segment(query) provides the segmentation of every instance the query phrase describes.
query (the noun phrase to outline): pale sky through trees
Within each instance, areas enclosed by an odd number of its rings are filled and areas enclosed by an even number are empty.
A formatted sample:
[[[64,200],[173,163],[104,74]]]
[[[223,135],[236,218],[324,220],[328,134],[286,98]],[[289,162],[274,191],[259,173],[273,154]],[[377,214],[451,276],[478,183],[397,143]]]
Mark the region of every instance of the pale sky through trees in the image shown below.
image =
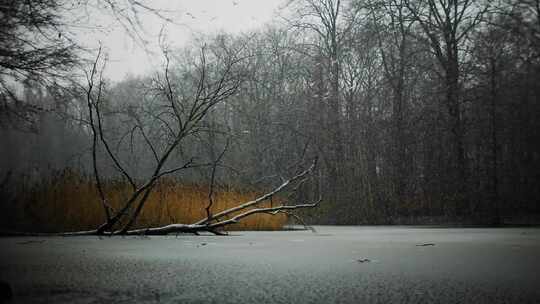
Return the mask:
[[[151,1],[151,7],[168,11],[167,16],[173,17],[176,24],[167,24],[166,29],[168,43],[176,47],[180,47],[186,44],[191,38],[200,34],[210,34],[221,31],[229,33],[238,33],[253,30],[276,19],[276,13],[285,0],[189,0],[167,1]],[[145,13],[140,16],[141,23],[145,32],[143,37],[148,43],[146,53],[143,47],[126,34],[122,27],[116,24],[113,25],[114,29],[108,32],[83,33],[81,39],[83,43],[92,48],[97,47],[100,41],[108,54],[109,58],[106,76],[115,81],[120,81],[128,75],[140,75],[151,71],[160,64],[162,58],[158,52],[158,36],[162,27],[166,22],[149,13]],[[113,24],[112,16],[102,16],[103,20],[98,20],[102,25]]]

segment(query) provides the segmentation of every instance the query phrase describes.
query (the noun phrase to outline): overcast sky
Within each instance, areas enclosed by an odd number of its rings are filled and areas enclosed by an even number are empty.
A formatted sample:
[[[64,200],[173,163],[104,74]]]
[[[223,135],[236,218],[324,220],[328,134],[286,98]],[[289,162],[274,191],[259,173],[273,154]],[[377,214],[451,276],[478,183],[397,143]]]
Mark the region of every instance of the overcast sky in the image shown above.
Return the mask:
[[[168,16],[173,16],[176,24],[166,24],[168,41],[175,46],[183,46],[192,37],[198,33],[208,34],[220,31],[235,33],[252,30],[260,27],[265,24],[276,20],[276,14],[279,9],[286,1],[282,0],[161,0],[147,2],[154,7],[171,11]],[[146,47],[150,52],[145,51],[143,47],[128,36],[124,30],[117,25],[114,30],[107,33],[101,32],[81,35],[81,40],[88,46],[93,47],[97,46],[97,41],[101,41],[109,56],[109,61],[106,74],[109,78],[116,81],[124,79],[128,75],[140,75],[151,71],[160,64],[161,58],[157,51],[157,43],[160,30],[164,24],[162,20],[150,14],[142,14],[141,19],[145,32],[144,37],[150,44]],[[112,17],[101,17],[100,23],[105,24],[112,22]]]

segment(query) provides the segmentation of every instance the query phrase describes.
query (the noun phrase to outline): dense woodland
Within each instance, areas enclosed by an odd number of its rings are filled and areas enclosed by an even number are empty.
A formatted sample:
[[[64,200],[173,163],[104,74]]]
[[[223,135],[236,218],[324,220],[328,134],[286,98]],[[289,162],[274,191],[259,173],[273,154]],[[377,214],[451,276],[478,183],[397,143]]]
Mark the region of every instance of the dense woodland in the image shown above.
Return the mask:
[[[465,219],[485,223],[500,223],[505,217],[540,214],[540,2],[536,0],[498,1],[432,0],[290,0],[275,22],[259,30],[236,35],[221,33],[195,39],[183,49],[169,48],[166,34],[161,37],[163,64],[154,74],[112,82],[102,77],[107,62],[93,50],[81,50],[55,32],[63,16],[54,14],[62,2],[36,1],[1,1],[2,16],[0,39],[0,156],[0,181],[4,198],[21,182],[36,182],[67,170],[90,176],[95,173],[92,155],[94,141],[97,168],[103,179],[129,181],[147,178],[159,163],[160,153],[175,144],[161,169],[165,170],[191,161],[200,164],[169,174],[182,183],[213,184],[222,188],[262,190],[275,186],[316,158],[315,182],[302,188],[300,198],[308,200],[321,195],[323,200],[319,208],[305,212],[310,222],[338,224],[401,223],[411,219],[428,218],[436,222]],[[176,123],[185,109],[197,109],[197,100],[208,106],[200,117],[187,116],[189,130],[176,143]],[[43,20],[26,20],[20,16],[29,2],[42,3]],[[90,119],[98,119],[106,141],[93,140]],[[116,15],[121,24],[127,24],[132,16]],[[34,28],[43,28],[43,35],[55,36],[46,42]],[[171,99],[179,100],[180,108],[166,104]],[[42,47],[28,47],[33,39],[39,40]],[[19,31],[35,32],[24,38]]]

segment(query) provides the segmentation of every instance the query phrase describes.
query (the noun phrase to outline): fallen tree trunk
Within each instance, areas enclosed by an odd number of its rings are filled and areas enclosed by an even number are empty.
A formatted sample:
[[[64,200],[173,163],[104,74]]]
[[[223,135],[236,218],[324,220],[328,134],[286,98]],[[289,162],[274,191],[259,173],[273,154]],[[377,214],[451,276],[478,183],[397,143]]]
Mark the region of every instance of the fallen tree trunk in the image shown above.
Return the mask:
[[[226,234],[219,230],[229,225],[238,223],[242,219],[255,214],[265,213],[266,214],[275,215],[281,212],[291,215],[290,210],[306,208],[313,208],[319,205],[323,198],[319,198],[315,203],[296,204],[288,205],[284,204],[275,207],[247,209],[257,206],[266,201],[270,200],[277,195],[285,191],[290,189],[294,192],[298,191],[299,186],[303,184],[313,171],[316,166],[317,161],[315,159],[310,166],[306,169],[286,180],[269,192],[251,201],[246,202],[235,207],[221,211],[209,217],[208,216],[192,224],[172,224],[160,227],[153,227],[129,230],[121,230],[110,233],[113,235],[164,235],[174,233],[188,233],[209,232],[218,235]],[[225,217],[243,211],[228,219],[220,220]],[[299,219],[299,215],[292,215],[297,219]]]
[[[303,223],[303,221],[298,215],[290,213],[291,210],[317,207],[323,199],[320,198],[313,203],[295,204],[290,205],[283,203],[277,207],[258,208],[256,207],[262,203],[271,199],[281,193],[288,190],[295,192],[299,190],[299,185],[303,184],[312,172],[316,165],[316,161],[312,161],[314,162],[306,169],[295,175],[270,191],[251,201],[240,204],[237,206],[217,213],[208,218],[208,216],[192,224],[186,224],[176,223],[158,227],[143,228],[128,230],[117,230],[109,232],[103,232],[99,228],[92,230],[57,233],[8,232],[0,232],[0,236],[63,236],[67,237],[74,236],[82,236],[97,235],[102,236],[125,235],[165,235],[175,233],[191,233],[208,232],[217,235],[227,235],[221,230],[227,226],[238,223],[245,218],[257,214],[264,214],[275,215],[279,213],[284,213],[295,218]],[[227,219],[224,218],[233,214],[235,215]],[[247,208],[254,207],[251,209]]]

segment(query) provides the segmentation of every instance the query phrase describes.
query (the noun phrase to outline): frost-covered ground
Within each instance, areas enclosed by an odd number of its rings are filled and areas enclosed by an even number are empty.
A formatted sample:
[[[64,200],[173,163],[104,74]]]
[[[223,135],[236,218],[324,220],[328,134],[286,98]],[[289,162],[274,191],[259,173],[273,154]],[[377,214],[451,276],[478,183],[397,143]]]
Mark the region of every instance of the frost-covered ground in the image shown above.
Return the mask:
[[[238,232],[229,237],[183,235],[163,237],[120,237],[99,239],[95,237],[59,238],[0,238],[0,280],[9,282],[15,293],[14,303],[329,303],[540,303],[540,228],[469,229],[394,227],[346,227],[320,226],[317,233],[305,231],[271,232]]]

